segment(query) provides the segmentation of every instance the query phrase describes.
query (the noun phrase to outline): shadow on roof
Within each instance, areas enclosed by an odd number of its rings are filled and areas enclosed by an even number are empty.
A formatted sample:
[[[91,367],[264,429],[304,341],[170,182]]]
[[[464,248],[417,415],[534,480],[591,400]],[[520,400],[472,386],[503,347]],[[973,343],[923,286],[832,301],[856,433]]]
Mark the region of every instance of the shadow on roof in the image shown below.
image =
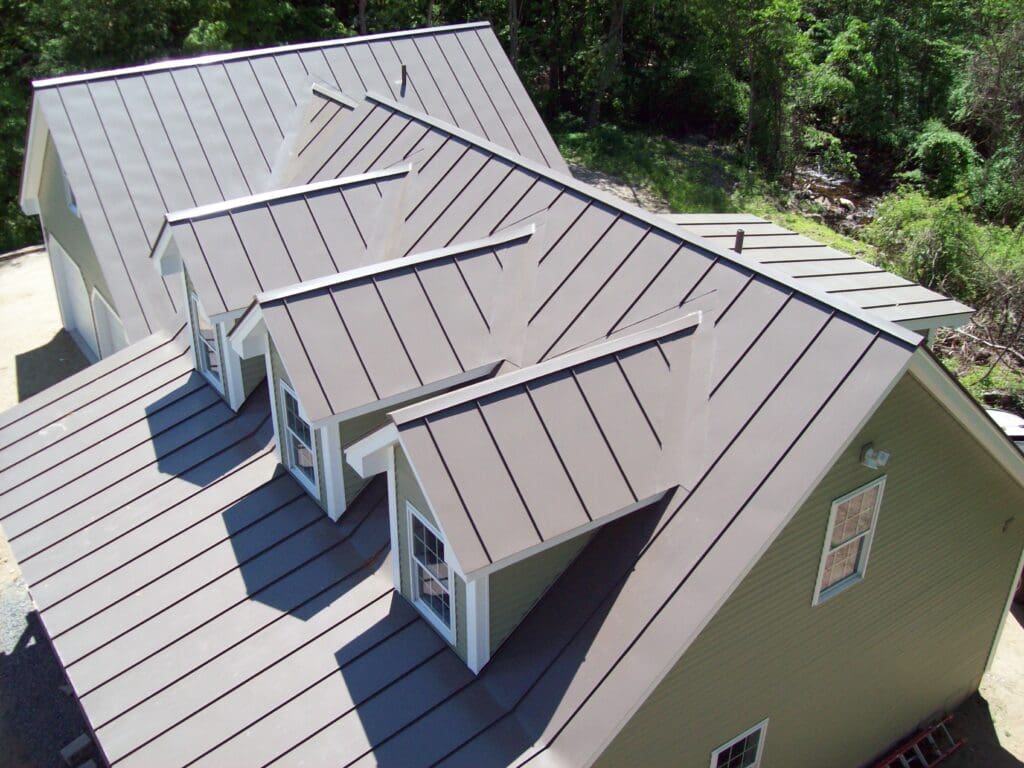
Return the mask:
[[[564,696],[590,652],[637,556],[653,534],[665,508],[663,502],[613,522],[598,532],[580,555],[494,655],[492,660],[476,679],[453,651],[421,619],[416,622],[429,632],[427,638],[407,626],[366,650],[361,637],[335,654],[361,728],[341,719],[330,727],[336,731],[323,740],[335,743],[356,731],[366,735],[353,741],[372,745],[366,753],[346,755],[342,763],[369,753],[380,766],[402,766],[412,764],[504,765],[512,763],[538,740],[559,712]],[[404,599],[396,594],[394,600],[405,606]]]
[[[386,484],[381,477],[366,488],[338,523],[331,522],[324,512],[282,468],[273,480],[224,511],[222,516],[248,597],[301,620],[306,621],[341,598],[371,575],[389,548]]]

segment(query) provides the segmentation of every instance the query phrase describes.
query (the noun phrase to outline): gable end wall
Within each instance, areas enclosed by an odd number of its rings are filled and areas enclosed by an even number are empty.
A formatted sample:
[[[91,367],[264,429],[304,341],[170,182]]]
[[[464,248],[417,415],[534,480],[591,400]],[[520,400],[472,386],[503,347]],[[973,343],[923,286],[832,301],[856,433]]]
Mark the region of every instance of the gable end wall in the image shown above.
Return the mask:
[[[692,645],[595,763],[603,768],[627,765],[706,768],[712,750],[769,717],[762,768],[821,765],[854,767],[863,764],[924,721],[955,706],[978,688],[1024,543],[1024,492],[910,374],[904,377],[810,497]],[[832,500],[880,475],[859,465],[860,448],[868,442],[893,454],[865,580],[818,606],[811,605]]]

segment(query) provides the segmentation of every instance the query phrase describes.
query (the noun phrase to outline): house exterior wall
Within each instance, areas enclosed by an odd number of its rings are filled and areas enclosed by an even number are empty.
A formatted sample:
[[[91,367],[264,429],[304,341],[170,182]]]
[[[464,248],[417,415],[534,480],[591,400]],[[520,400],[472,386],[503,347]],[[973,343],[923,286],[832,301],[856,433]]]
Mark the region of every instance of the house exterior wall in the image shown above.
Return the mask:
[[[857,767],[923,722],[951,708],[977,688],[996,635],[1024,539],[1024,492],[910,374],[904,377],[771,546],[691,646],[598,759],[599,767],[639,765],[706,768],[713,750],[769,717],[762,768],[820,765]],[[811,605],[832,500],[880,475],[859,465],[860,448],[868,442],[893,454],[864,580],[817,606]]]
[[[291,387],[291,383],[272,340],[268,335],[268,347],[271,363],[273,400],[277,415],[277,422],[281,429],[285,428],[285,413],[283,401],[280,395],[280,382],[283,381]],[[318,502],[323,509],[327,510],[324,459],[324,447],[320,430],[313,428],[313,437],[317,460]],[[278,439],[284,455],[283,445],[280,434]]]
[[[593,535],[588,532],[492,573],[489,578],[489,648],[492,655],[537,602],[584,548]]]
[[[246,397],[262,382],[266,375],[266,368],[264,358],[260,355],[249,358],[241,358],[240,363],[243,387],[243,392]]]
[[[340,444],[343,450],[375,430],[383,426],[387,420],[386,411],[382,410],[366,414],[339,423]],[[369,479],[362,478],[343,457],[342,468],[346,506],[350,504],[368,483]]]
[[[400,592],[408,601],[413,602],[408,556],[409,550],[409,537],[407,509],[406,504],[410,503],[425,520],[436,528],[439,527],[430,509],[408,461],[400,445],[395,446],[395,473],[397,524],[397,546],[400,568]],[[467,661],[466,592],[465,582],[454,572],[452,575],[455,610],[455,650],[462,660]]]
[[[90,298],[94,287],[117,313],[117,307],[113,300],[83,221],[69,210],[64,189],[63,172],[57,152],[52,140],[48,136],[43,163],[38,202],[43,229],[57,240],[80,269]]]

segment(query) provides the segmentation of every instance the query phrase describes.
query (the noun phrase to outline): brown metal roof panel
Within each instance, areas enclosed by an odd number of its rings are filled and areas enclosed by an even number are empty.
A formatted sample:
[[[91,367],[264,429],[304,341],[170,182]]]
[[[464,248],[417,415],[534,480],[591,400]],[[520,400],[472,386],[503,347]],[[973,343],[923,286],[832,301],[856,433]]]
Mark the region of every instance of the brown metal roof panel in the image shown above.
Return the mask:
[[[357,169],[351,166],[351,159],[374,141],[377,133],[390,117],[388,111],[367,102],[362,103],[338,125],[339,134],[324,132],[301,158],[302,179],[316,180],[332,178],[336,178],[344,174],[346,169],[352,167],[351,173],[358,173],[366,169]]]
[[[200,754],[236,731],[239,725],[256,718],[292,696],[330,670],[323,667],[331,662],[336,670],[416,618],[411,607],[382,595],[381,581],[373,577],[356,585],[342,597],[347,611],[321,611],[306,622],[286,621],[278,622],[176,681],[167,693],[144,699],[109,725],[97,730],[107,753],[114,760],[132,753],[130,759],[144,765],[166,754]],[[93,699],[93,712],[99,712],[98,699]],[[166,731],[168,723],[176,724]]]
[[[149,492],[160,483],[154,480],[154,475],[160,476],[165,472],[200,466],[208,457],[210,448],[226,448],[234,442],[234,435],[217,432],[217,427],[225,422],[227,416],[222,409],[217,408],[204,419],[196,419],[183,425],[174,436],[168,436],[166,447],[158,442],[155,457],[153,447],[149,447],[149,455],[142,447],[126,455],[123,462],[126,475],[112,484],[109,473],[93,472],[62,488],[57,498],[41,497],[17,499],[17,492],[7,500],[11,503],[27,502],[15,516],[4,519],[4,526],[16,555],[23,561],[52,546],[54,541],[70,535],[119,509],[117,500],[123,498],[122,492],[126,487],[140,494]],[[212,435],[202,435],[202,422],[207,424]]]
[[[370,566],[352,572],[339,569],[323,584],[324,592],[292,614],[282,611],[278,619],[223,647],[222,628],[217,622],[203,626],[191,637],[170,646],[140,665],[123,670],[118,676],[83,697],[83,701],[94,723],[110,723],[109,732],[117,732],[133,723],[130,719],[122,723],[121,717],[130,716],[138,709],[151,715],[147,725],[122,737],[134,745],[147,741],[146,733],[160,732],[179,719],[170,717],[174,712],[202,714],[203,707],[232,689],[240,682],[260,674],[280,659],[284,659],[349,614],[386,596],[391,590],[390,580]],[[350,510],[362,525],[386,512],[386,501],[379,483],[357,499]],[[342,546],[353,531],[363,526],[338,524],[337,537]],[[221,649],[217,654],[206,655],[209,648]],[[316,506],[307,496],[300,503]]]
[[[851,258],[850,254],[818,244],[811,246],[792,247],[788,245],[779,247],[758,249],[747,254],[764,264],[772,264],[780,262],[804,261],[815,262],[820,262],[832,260],[847,260]],[[745,240],[744,253],[746,253],[747,246]]]
[[[463,349],[460,359],[458,347],[453,347],[445,328],[437,316],[438,307],[446,307],[450,316],[465,294],[465,287],[454,264],[450,264],[430,270],[434,275],[429,291],[425,292],[415,271],[392,273],[377,278],[377,287],[405,348],[422,382],[434,382],[462,372],[480,361],[484,329],[474,307],[464,307],[474,314],[463,311],[453,320],[457,324],[468,323],[477,331],[475,348]]]
[[[224,311],[229,311],[247,304],[253,295],[267,287],[261,278],[256,254],[249,252],[230,214],[202,218],[182,223],[181,227],[191,227],[195,234],[200,251],[215,283],[217,294],[223,297]],[[199,281],[193,281],[198,291],[207,288],[201,295],[205,304],[210,290]],[[181,243],[180,248],[184,258],[188,259],[185,245]],[[211,307],[207,307],[208,312],[219,311]]]
[[[466,216],[464,221],[451,239],[454,242],[478,239],[490,236],[502,228],[502,223],[515,205],[538,183],[536,176],[516,169],[470,208],[471,215]]]
[[[183,222],[168,225],[182,258],[194,291],[200,296],[203,307],[207,313],[227,312],[230,308],[226,302],[218,280],[212,269],[212,260],[208,257],[204,246],[206,238],[201,239],[192,222]],[[232,233],[225,233],[225,239],[215,246],[211,256],[227,260],[224,254],[230,255],[236,264],[244,258],[237,236]],[[246,284],[255,285],[247,259],[237,266],[239,274],[236,279]],[[222,266],[217,272],[223,276]]]
[[[458,657],[446,649],[423,661],[423,643],[411,643],[408,650],[400,649],[361,660],[336,689],[345,691],[359,702],[358,708],[344,708],[347,698],[341,699],[344,715],[338,715],[337,693],[329,688],[303,697],[303,701],[291,703],[258,726],[259,740],[267,742],[272,764],[321,765],[341,758],[347,763],[371,751],[375,744],[383,741],[397,729],[412,722],[442,703],[472,680],[472,675]],[[232,742],[196,765],[219,765],[243,763],[250,748],[248,744]],[[304,706],[308,696],[311,706]]]
[[[254,191],[263,186],[266,175],[270,172],[273,155],[268,155],[260,144],[256,131],[239,99],[225,68],[221,64],[195,68],[196,72],[206,90],[219,122],[223,129],[241,171]]]
[[[441,524],[442,532],[452,551],[456,553],[462,568],[472,570],[493,561],[466,511],[465,505],[449,475],[444,461],[438,452],[434,439],[423,419],[413,424],[405,425],[400,431],[400,441],[406,456],[415,456],[414,470],[421,487],[434,511],[446,510],[445,517]]]
[[[457,77],[434,36],[415,39],[417,49],[428,70],[439,84],[449,112],[453,115],[455,124],[484,138],[489,138],[474,107],[468,100],[463,89],[457,82]]]
[[[360,42],[354,42],[346,46],[346,51],[350,56],[361,79],[366,89],[395,97],[395,90],[392,84],[392,80],[400,80],[400,71],[385,72],[377,58],[375,50],[378,46]]]
[[[189,518],[178,530],[168,530],[168,519],[183,523],[182,514],[162,515],[144,526],[146,532],[136,529],[127,533],[128,543],[119,539],[116,547],[107,546],[84,553],[82,558],[48,578],[33,581],[33,596],[40,608],[46,611],[48,632],[54,637],[97,615],[102,616],[111,606],[131,596],[154,580],[163,578],[170,573],[216,575],[217,571],[205,569],[212,563],[210,549],[230,552],[234,543],[244,551],[250,542],[267,540],[267,531],[285,532],[318,519],[315,505],[297,504],[303,494],[283,473],[244,498],[229,500],[219,509],[203,494],[194,506],[201,509],[188,510]],[[251,471],[242,476],[257,483],[265,479],[268,460],[258,466],[264,477],[259,478]],[[230,515],[217,514],[225,509],[230,509]]]
[[[248,59],[248,64],[252,69],[261,91],[275,115],[280,116],[288,115],[296,105],[296,100],[276,63],[276,57],[270,56],[256,56]]]
[[[166,210],[167,206],[151,165],[151,158],[147,156],[138,136],[137,129],[132,123],[116,81],[88,85],[89,94],[95,105],[105,136],[115,156],[126,188],[131,191],[132,200],[139,211]],[[155,241],[161,222],[157,218],[147,215],[142,218],[141,225],[149,243]]]
[[[305,237],[314,241],[318,239],[330,250],[334,271],[342,271],[352,265],[350,254],[358,257],[360,264],[365,262],[369,234],[364,230],[369,222],[356,220],[347,208],[348,193],[325,191],[305,196],[305,201],[313,218],[313,228],[305,232]],[[365,196],[361,193],[358,197],[362,200]]]
[[[520,387],[482,399],[480,403],[482,413],[497,444],[505,447],[503,455],[528,507],[532,510],[538,527],[545,540],[586,524],[590,518],[549,433]]]
[[[313,218],[310,200],[321,195],[328,197],[327,202],[331,202],[329,192],[305,195],[293,200],[282,201],[268,207],[269,213],[276,228],[280,233],[279,239],[288,245],[289,253],[294,262],[302,281],[320,276],[330,274],[338,269],[325,241],[320,233],[318,221]],[[337,243],[337,247],[357,252],[361,242],[358,237],[351,236]],[[342,218],[338,213],[332,219]],[[294,246],[301,242],[301,247]]]
[[[775,250],[785,252],[791,249],[813,248],[817,249],[822,247],[819,242],[801,235],[792,233],[776,235],[749,235],[744,238],[743,252],[746,253],[748,249],[754,251],[761,251],[761,253],[750,254],[752,258],[760,259],[765,257],[763,253]],[[733,240],[731,236],[708,238],[719,241],[719,245],[731,248]]]
[[[463,281],[466,275],[478,274],[483,270],[474,270],[474,263],[483,264],[494,258],[493,254],[485,251],[467,259],[463,258],[443,264],[427,264],[417,270],[418,277],[430,298],[430,308],[437,316],[462,370],[468,370],[489,362],[495,362],[501,358],[490,351],[490,333],[487,323],[502,285],[497,278],[489,286],[471,285],[468,289]],[[523,258],[522,254],[514,251],[507,251],[511,258]],[[490,359],[485,359],[490,352]]]
[[[382,214],[381,206],[382,196],[385,189],[390,190],[405,183],[405,176],[397,175],[382,179],[377,179],[359,184],[354,184],[345,188],[343,195],[344,199],[343,203],[346,207],[353,224],[359,231],[361,237],[367,241],[371,240],[370,233],[376,223],[375,219]],[[347,263],[354,264],[357,262],[347,260]]]
[[[871,308],[947,300],[944,296],[917,284],[907,282],[903,287],[879,288],[847,292],[839,295],[863,308]]]
[[[283,115],[288,113],[275,113],[250,62],[245,60],[222,62],[221,65],[227,74],[247,122],[251,125],[265,157],[272,162],[284,137]]]
[[[725,212],[727,213],[672,213],[664,214],[665,218],[673,223],[683,227],[688,227],[694,225],[708,224],[712,225],[733,224],[740,226],[744,224],[754,224],[765,223],[765,219],[753,214]]]
[[[361,79],[360,74],[348,52],[349,45],[325,46],[321,51],[329,67],[332,78],[341,90],[355,93],[357,88],[361,92],[367,88]]]
[[[757,235],[763,236],[780,235],[792,235],[792,232],[772,223],[766,222],[754,222],[736,225],[731,223],[719,223],[691,224],[681,225],[682,228],[702,237],[711,237],[722,238],[735,237],[739,229],[743,229],[746,237]]]
[[[133,367],[136,378],[118,377],[108,370],[102,384],[68,392],[52,403],[24,414],[21,419],[5,427],[3,433],[8,442],[0,451],[0,461],[5,466],[6,487],[0,495],[0,502],[7,492],[28,476],[39,473],[48,466],[47,461],[59,462],[54,456],[65,457],[73,454],[71,447],[80,447],[96,437],[84,429],[107,417],[123,403],[130,403],[144,395],[146,386],[166,393],[188,384],[189,391],[200,384],[188,382],[194,372],[184,357],[186,350],[176,347],[171,356],[157,349],[145,360],[122,360],[123,364]],[[0,507],[0,519],[7,515],[7,507]],[[32,461],[32,457],[46,450],[46,454]],[[131,418],[139,418],[141,414],[132,414]],[[134,389],[137,381],[140,389]]]
[[[305,94],[305,84],[310,74],[299,52],[295,51],[281,52],[273,57],[274,64],[277,66],[294,102],[297,103]]]
[[[741,297],[730,307],[720,306],[713,314],[715,325],[715,349],[712,379],[713,385],[722,379],[758,340],[759,334],[767,332],[793,294],[758,277],[748,285]]]
[[[255,542],[257,550],[246,551],[260,531],[258,527],[247,536],[239,535],[208,549],[186,569],[163,573],[113,605],[108,605],[85,620],[59,635],[63,660],[69,666],[107,651],[96,650],[109,644],[119,663],[131,664],[137,649],[140,659],[177,637],[237,604],[240,596],[254,595],[337,542],[330,521],[323,515],[303,514],[297,509],[281,519],[276,529],[279,539],[273,539],[275,526],[264,526],[264,537]],[[201,600],[185,599],[201,589]]]
[[[379,395],[362,364],[360,349],[366,342],[365,337],[351,338],[339,315],[336,302],[324,292],[315,296],[286,302],[263,311],[269,330],[285,366],[290,371],[296,369],[293,382],[309,418],[317,420],[327,414],[342,412],[355,403],[361,404],[379,399]],[[281,324],[289,321],[295,332],[279,334]],[[401,350],[392,345],[391,350],[400,354]],[[317,391],[309,396],[308,391],[315,386]]]
[[[214,411],[221,397],[195,373],[174,378],[168,382],[162,381],[146,394],[167,397],[169,408],[155,408],[148,414],[130,413],[116,402],[109,403],[111,410],[101,416],[91,413],[89,418],[66,420],[63,425],[70,428],[63,440],[50,444],[42,454],[28,455],[10,465],[4,476],[4,488],[0,497],[13,506],[18,505],[20,500],[46,495],[63,483],[67,483],[100,465],[126,455],[126,451],[160,437],[173,435],[181,418],[180,409],[201,413]],[[140,381],[139,387],[153,383]]]
[[[417,386],[424,383],[403,347],[401,340],[371,280],[347,287],[347,301],[339,306],[339,310],[348,329],[354,339],[373,340],[373,343],[359,343],[360,355],[376,391],[391,393],[406,391],[410,382]]]
[[[392,45],[399,60],[407,65],[408,86],[423,105],[423,111],[435,115],[442,120],[454,122],[454,118],[445,100],[445,91],[449,83],[443,79],[438,83],[437,74],[428,69],[420,53],[416,38],[406,37],[393,40]]]
[[[557,448],[574,480],[587,508],[596,519],[600,510],[612,511],[623,508],[636,501],[592,414],[582,396],[577,383],[571,373],[565,372],[528,386],[531,397]]]
[[[303,338],[295,324],[295,318],[287,304],[276,302],[263,308],[263,316],[275,348],[283,364],[290,384],[297,394],[308,419],[318,420],[317,414],[330,413],[331,407],[319,371],[314,368]],[[319,346],[330,342],[333,338],[322,329],[308,340],[310,344]],[[338,349],[344,351],[342,334],[338,334],[336,345]],[[333,376],[337,373],[331,368],[323,371],[323,376]],[[331,326],[338,325],[335,320]],[[357,378],[351,384],[357,384]]]
[[[888,272],[879,270],[870,272],[854,274],[828,275],[819,275],[806,277],[807,280],[812,280],[814,285],[829,293],[837,293],[848,297],[855,293],[869,289],[892,288],[916,285],[910,281]]]
[[[345,153],[344,164],[337,162],[337,157],[325,166],[324,173],[336,177],[370,170],[376,167],[374,163],[388,147],[398,140],[409,124],[405,121],[394,119],[389,115],[385,115],[384,121],[379,124],[372,118],[363,123],[358,132],[348,144],[354,152]],[[372,136],[366,132],[372,130]],[[354,115],[349,119],[355,119]]]
[[[464,239],[468,236],[460,231],[477,215],[476,208],[490,197],[514,171],[512,165],[500,159],[479,157],[483,162],[477,163],[478,154],[473,153],[471,162],[468,155],[444,180],[442,193],[423,203],[414,215],[407,220],[408,235],[402,238],[401,253],[446,246],[459,239]],[[433,199],[442,198],[446,207],[434,206]]]
[[[873,312],[890,321],[899,323],[951,316],[964,316],[964,323],[974,313],[973,309],[953,300],[938,300],[928,302],[876,308],[872,309]]]
[[[447,464],[454,485],[470,511],[474,525],[486,545],[493,561],[535,545],[541,541],[530,511],[525,505],[505,465],[503,452],[511,447],[499,446],[494,442],[487,424],[473,402],[427,421],[428,428]]]
[[[128,78],[112,82],[126,109],[125,115],[133,132],[136,136],[154,174],[165,206],[161,210],[177,210],[196,205],[196,200],[184,176],[170,139],[146,81],[140,78]],[[113,105],[103,110],[114,109]]]
[[[230,213],[228,217],[240,240],[245,253],[252,265],[262,290],[293,283],[302,279],[295,263],[306,248],[314,233],[307,230],[306,236],[296,243],[288,243],[284,241],[271,213],[270,206],[261,205],[240,208]],[[255,292],[251,290],[239,295],[232,291],[231,307],[236,308],[246,306]],[[227,282],[224,289],[230,288],[231,283]],[[201,220],[196,226],[203,225]]]
[[[564,187],[551,179],[534,176],[536,183],[531,184],[527,192],[513,204],[503,216],[495,219],[494,227],[495,231],[532,219],[540,213],[548,210],[565,192]]]
[[[793,277],[802,278],[841,276],[845,275],[856,276],[864,276],[879,273],[885,273],[882,269],[866,262],[851,257],[844,259],[834,259],[815,261],[805,261],[773,262],[769,260],[762,261],[763,264],[770,265]]]
[[[273,570],[274,581],[261,581],[262,567],[244,575],[254,580],[254,589],[247,590],[243,581],[234,581],[234,592],[229,584],[214,584],[208,603],[205,589],[200,597],[180,603],[105,645],[99,646],[79,662],[68,666],[69,675],[77,690],[83,693],[82,701],[88,712],[90,691],[128,669],[137,669],[142,661],[143,695],[151,694],[158,680],[171,681],[163,676],[177,667],[179,677],[182,658],[198,666],[274,622],[288,618],[300,619],[326,607],[338,597],[339,585],[349,575],[361,574],[366,568],[366,557],[346,540],[335,536],[333,545],[325,538],[306,548],[306,559],[297,551],[282,557],[288,567]],[[387,522],[379,515],[356,533],[374,540],[378,548],[387,542]],[[273,559],[274,549],[268,553],[268,562]]]

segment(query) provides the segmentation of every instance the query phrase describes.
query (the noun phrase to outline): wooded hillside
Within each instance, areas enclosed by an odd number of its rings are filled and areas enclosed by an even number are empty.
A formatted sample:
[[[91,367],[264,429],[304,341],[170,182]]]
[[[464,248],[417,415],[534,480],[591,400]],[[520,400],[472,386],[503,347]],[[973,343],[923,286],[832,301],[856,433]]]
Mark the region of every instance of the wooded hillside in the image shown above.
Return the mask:
[[[18,212],[17,198],[32,78],[122,65],[199,52],[235,49],[477,19],[490,19],[537,104],[555,131],[582,146],[601,144],[600,125],[614,125],[627,136],[658,136],[726,147],[731,160],[770,189],[779,205],[828,221],[828,201],[798,193],[808,172],[879,198],[848,233],[870,244],[883,265],[981,308],[974,334],[985,341],[963,352],[963,366],[991,362],[990,377],[1006,368],[1018,391],[1024,347],[1024,249],[1020,243],[1024,218],[1024,4],[1017,0],[425,0],[353,0],[335,3],[265,0],[0,0],[0,252],[39,240],[36,224]],[[729,198],[709,194],[706,199],[727,205]]]

